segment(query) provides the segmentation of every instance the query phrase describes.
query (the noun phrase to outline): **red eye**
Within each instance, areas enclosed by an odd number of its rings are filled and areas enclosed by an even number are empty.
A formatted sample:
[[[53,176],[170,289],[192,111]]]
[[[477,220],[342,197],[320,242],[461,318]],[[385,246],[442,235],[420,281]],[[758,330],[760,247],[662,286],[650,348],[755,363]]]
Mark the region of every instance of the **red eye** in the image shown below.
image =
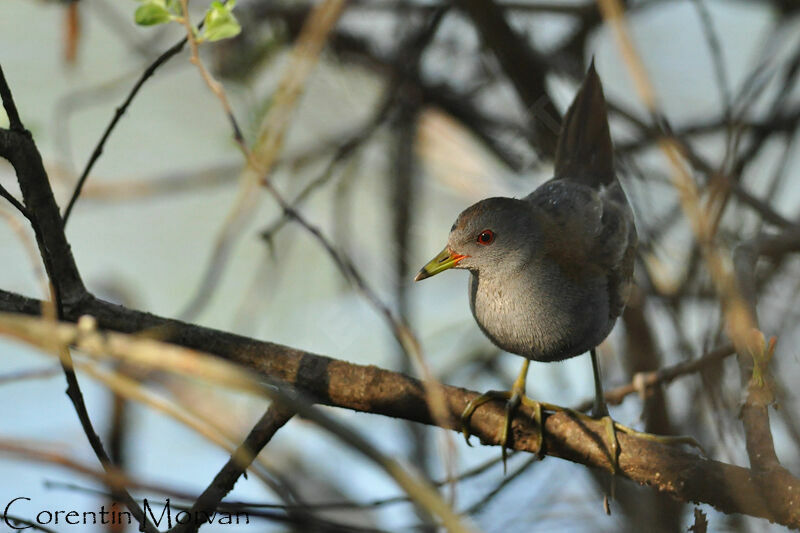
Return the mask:
[[[491,244],[494,240],[495,236],[492,231],[487,229],[487,230],[482,231],[479,235],[477,239],[478,244],[485,245]]]

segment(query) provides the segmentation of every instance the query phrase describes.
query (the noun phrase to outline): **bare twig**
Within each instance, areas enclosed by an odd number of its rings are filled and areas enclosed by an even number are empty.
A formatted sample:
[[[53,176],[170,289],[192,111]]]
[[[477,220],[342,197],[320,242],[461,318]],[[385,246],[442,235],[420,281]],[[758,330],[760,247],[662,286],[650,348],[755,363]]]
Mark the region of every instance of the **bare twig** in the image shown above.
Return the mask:
[[[145,70],[132,88],[125,100],[115,111],[114,115],[94,149],[74,189],[63,215],[63,225],[65,226],[93,167],[103,152],[105,144],[118,123],[147,80],[152,77],[156,70],[180,52],[186,44],[187,40],[183,39],[163,53],[151,64]]]
[[[4,187],[0,184],[0,195],[4,198],[20,213],[26,218],[30,220],[30,216],[26,208]]]
[[[293,50],[293,56],[275,95],[270,111],[261,126],[259,134],[252,150],[244,142],[223,88],[207,72],[197,55],[196,42],[192,28],[188,23],[188,15],[184,17],[187,30],[187,39],[193,43],[193,57],[206,82],[220,101],[234,129],[234,137],[245,158],[247,165],[243,172],[237,197],[216,237],[211,258],[196,293],[180,314],[182,318],[190,319],[196,316],[209,301],[214,287],[227,262],[230,248],[236,236],[236,229],[241,221],[251,212],[256,203],[258,182],[267,180],[278,157],[294,111],[308,79],[317,61],[328,35],[344,9],[345,0],[328,0],[315,8],[304,25],[304,29]]]
[[[0,99],[4,108],[9,121],[9,129],[14,132],[21,133],[26,132],[21,120],[9,86],[8,85],[1,67],[0,68]]]
[[[686,361],[654,371],[636,373],[630,383],[605,391],[606,402],[612,405],[619,405],[628,396],[635,393],[642,394],[651,388],[668,384],[680,377],[692,375],[736,353],[732,345],[727,345],[711,351],[691,361]],[[579,411],[588,411],[592,406],[594,399],[586,399],[574,408]]]

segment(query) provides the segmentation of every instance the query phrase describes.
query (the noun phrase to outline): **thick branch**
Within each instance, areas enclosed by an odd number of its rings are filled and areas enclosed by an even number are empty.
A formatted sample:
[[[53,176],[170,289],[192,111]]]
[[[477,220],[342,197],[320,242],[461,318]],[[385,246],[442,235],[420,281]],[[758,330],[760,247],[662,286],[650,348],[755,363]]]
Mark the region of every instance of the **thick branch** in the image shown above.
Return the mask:
[[[434,425],[434,420],[428,408],[423,385],[417,379],[371,366],[362,366],[280,345],[188,324],[129,309],[95,299],[87,299],[65,309],[65,320],[76,321],[83,313],[95,316],[102,328],[123,332],[135,332],[157,327],[162,336],[179,345],[208,352],[238,363],[261,374],[296,386],[320,403]],[[800,491],[800,480],[784,470],[762,472],[705,459],[678,449],[619,433],[621,474],[637,482],[649,485],[680,500],[707,503],[726,513],[741,513],[764,518],[792,527],[800,528],[800,506],[795,505]],[[545,452],[549,455],[600,469],[610,469],[607,451],[602,444],[605,433],[602,423],[577,421],[564,412],[545,416]],[[500,405],[488,404],[476,412],[472,419],[471,430],[485,444],[498,444],[505,411]],[[522,411],[514,418],[511,448],[531,452],[537,452],[537,432],[529,413]],[[478,393],[457,387],[444,386],[449,417],[442,426],[460,432],[460,415],[466,405]],[[38,313],[38,301],[0,291],[0,311]]]
[[[25,130],[19,131],[0,129],[0,157],[7,159],[15,169],[24,201],[26,215],[29,219],[33,228],[48,277],[52,280],[59,280],[54,285],[57,298],[62,301],[78,299],[85,293],[85,289],[67,241],[61,228],[61,219],[43,164],[42,159],[29,133]]]

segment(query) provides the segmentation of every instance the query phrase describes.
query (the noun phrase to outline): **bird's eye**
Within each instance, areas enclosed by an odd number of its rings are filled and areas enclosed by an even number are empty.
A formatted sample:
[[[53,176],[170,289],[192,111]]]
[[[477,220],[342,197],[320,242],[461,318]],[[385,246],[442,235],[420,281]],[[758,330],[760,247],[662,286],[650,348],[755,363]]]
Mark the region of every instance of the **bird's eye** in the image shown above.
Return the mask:
[[[494,240],[495,236],[493,231],[487,229],[482,231],[479,235],[477,239],[477,243],[483,245],[487,245],[491,244]]]

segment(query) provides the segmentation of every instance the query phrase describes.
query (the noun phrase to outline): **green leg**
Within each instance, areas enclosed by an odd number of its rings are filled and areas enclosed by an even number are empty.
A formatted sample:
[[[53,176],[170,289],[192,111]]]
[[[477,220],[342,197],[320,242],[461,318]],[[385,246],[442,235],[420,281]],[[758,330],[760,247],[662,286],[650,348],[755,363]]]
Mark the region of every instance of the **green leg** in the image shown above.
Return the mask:
[[[611,419],[607,407],[601,385],[599,367],[595,350],[591,349],[591,354],[594,373],[595,387],[595,400],[591,416],[593,418],[606,418],[612,423],[609,423],[609,431],[619,431],[626,434],[651,441],[669,445],[689,445],[695,447],[705,454],[705,450],[693,437],[687,436],[663,436],[639,431],[623,425]],[[615,458],[618,445],[614,436],[612,447],[615,447]]]
[[[596,351],[592,348],[591,352],[595,389],[595,398],[591,416],[548,403],[535,401],[525,396],[526,380],[530,360],[525,360],[521,370],[510,391],[489,391],[473,399],[466,407],[461,416],[462,432],[469,446],[469,421],[476,409],[487,402],[495,400],[506,402],[506,417],[500,440],[505,471],[506,463],[506,447],[514,413],[520,404],[525,405],[534,411],[533,419],[537,423],[539,451],[541,454],[543,441],[542,426],[542,409],[553,412],[564,411],[581,420],[599,420],[604,424],[609,446],[609,457],[613,475],[619,472],[617,431],[640,438],[668,445],[684,444],[693,446],[705,453],[702,447],[694,438],[686,436],[660,436],[638,431],[616,422],[610,417],[604,397]]]
[[[593,370],[595,393],[594,404],[592,410],[591,417],[602,421],[604,425],[609,444],[609,456],[612,466],[612,473],[615,474],[619,471],[618,456],[619,447],[616,435],[615,424],[609,413],[604,397],[601,380],[599,364],[597,358],[596,349],[592,348],[590,352]]]
[[[489,391],[473,399],[464,410],[461,416],[462,432],[469,446],[469,422],[472,415],[477,408],[486,403],[493,400],[501,400],[506,402],[506,414],[505,421],[500,439],[503,463],[505,473],[507,454],[506,448],[514,414],[520,403],[529,407],[534,411],[533,419],[537,424],[539,433],[538,438],[538,448],[541,453],[543,438],[541,426],[542,416],[542,404],[525,396],[527,374],[530,360],[525,359],[521,370],[510,391]],[[548,408],[550,404],[545,404]]]
[[[592,418],[599,418],[603,423],[609,443],[609,457],[612,467],[612,475],[608,482],[608,486],[603,498],[603,507],[606,514],[610,515],[610,508],[609,499],[613,500],[615,496],[615,480],[614,476],[619,472],[618,455],[619,446],[617,438],[613,419],[610,417],[607,405],[605,401],[603,390],[599,364],[597,359],[596,348],[590,350],[593,371],[595,394],[594,402],[591,414]]]

